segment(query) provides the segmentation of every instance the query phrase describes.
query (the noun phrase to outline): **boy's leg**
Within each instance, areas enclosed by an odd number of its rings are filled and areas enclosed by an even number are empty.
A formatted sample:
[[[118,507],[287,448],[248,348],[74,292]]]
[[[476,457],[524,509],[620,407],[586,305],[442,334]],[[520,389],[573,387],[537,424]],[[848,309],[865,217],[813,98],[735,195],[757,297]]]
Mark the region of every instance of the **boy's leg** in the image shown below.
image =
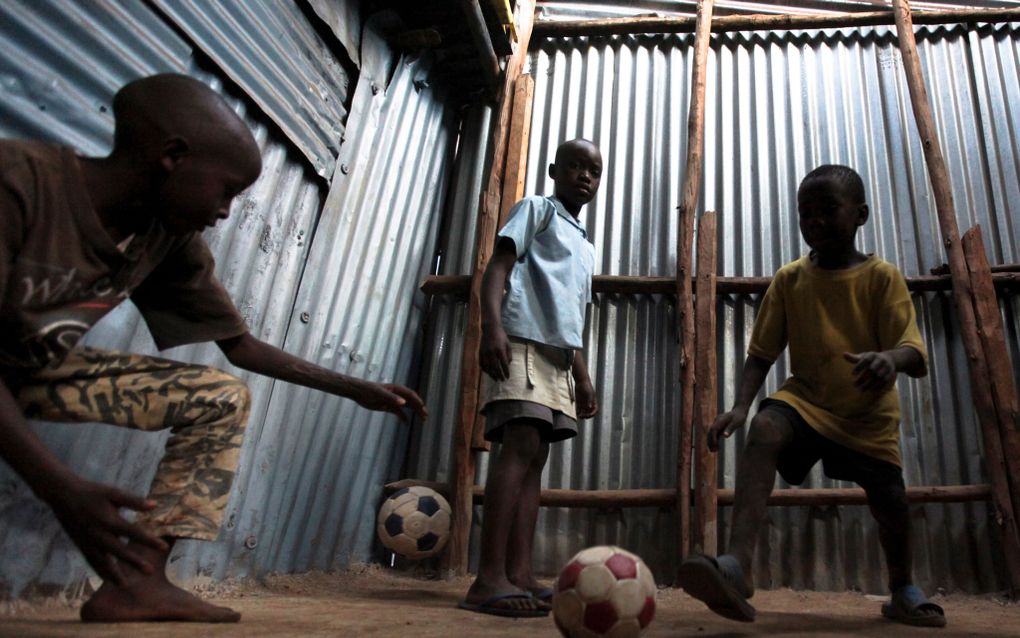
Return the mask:
[[[909,625],[940,627],[946,624],[944,610],[939,606],[927,600],[922,591],[912,584],[912,529],[905,487],[900,470],[893,465],[876,462],[875,466],[889,465],[888,478],[858,481],[866,492],[870,510],[879,527],[879,537],[888,569],[888,583],[892,596],[890,602],[883,605],[882,614],[889,618]]]
[[[539,509],[541,478],[549,453],[550,444],[542,441],[526,472],[509,537],[506,570],[509,580],[522,589],[537,595],[544,589],[534,577],[532,560],[535,530]]]
[[[159,465],[149,497],[157,502],[156,509],[138,516],[138,524],[172,544],[177,538],[216,539],[237,464],[251,400],[243,382],[219,370],[146,356],[108,352],[84,347],[72,351],[60,365],[47,368],[18,384],[16,396],[27,417],[53,421],[100,422],[148,431],[172,429],[166,453]],[[149,576],[120,563],[128,582],[124,588],[106,582],[82,608],[82,618],[88,620],[149,620],[178,619],[208,621],[236,621],[240,616],[229,609],[210,605],[169,583],[163,569],[170,554],[137,545],[133,548],[149,559],[155,569]]]
[[[513,527],[523,489],[532,464],[543,446],[538,427],[524,418],[506,423],[503,427],[502,443],[486,484],[483,512],[479,569],[477,577],[465,597],[464,604],[477,605],[493,599],[491,606],[500,609],[523,611],[535,611],[539,609],[538,602],[529,596],[508,597],[497,600],[493,598],[507,594],[527,594],[509,580],[506,569],[510,534]]]
[[[731,526],[729,553],[715,558],[699,555],[691,556],[683,561],[678,574],[680,583],[687,593],[703,602],[713,611],[727,618],[750,623],[755,619],[756,609],[746,600],[753,595],[752,565],[757,534],[766,509],[768,497],[773,488],[781,453],[795,440],[796,430],[788,412],[794,412],[787,405],[785,409],[768,406],[759,411],[753,419],[739,464]]]
[[[794,426],[781,411],[765,408],[753,417],[741,457],[736,480],[728,552],[737,559],[745,576],[747,591],[753,591],[753,560],[758,532],[767,507],[767,500],[774,486],[779,455],[794,437]]]

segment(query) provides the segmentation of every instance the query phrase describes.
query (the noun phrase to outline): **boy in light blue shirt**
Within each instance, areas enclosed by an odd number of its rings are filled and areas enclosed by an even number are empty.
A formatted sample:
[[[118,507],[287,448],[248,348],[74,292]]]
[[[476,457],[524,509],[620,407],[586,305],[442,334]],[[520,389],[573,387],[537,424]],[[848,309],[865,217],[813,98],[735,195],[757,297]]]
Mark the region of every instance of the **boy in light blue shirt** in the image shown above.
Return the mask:
[[[502,616],[523,617],[548,615],[552,590],[541,586],[533,576],[531,564],[533,540],[538,511],[541,476],[551,444],[577,435],[577,419],[593,417],[599,408],[582,352],[586,305],[591,302],[591,280],[594,269],[594,249],[578,217],[581,207],[591,201],[599,187],[603,163],[599,149],[589,140],[577,139],[561,144],[548,171],[555,184],[553,197],[528,196],[511,208],[509,220],[498,234],[497,245],[482,282],[482,337],[479,354],[483,375],[483,398],[487,440],[502,442],[485,488],[480,563],[477,576],[460,608]]]

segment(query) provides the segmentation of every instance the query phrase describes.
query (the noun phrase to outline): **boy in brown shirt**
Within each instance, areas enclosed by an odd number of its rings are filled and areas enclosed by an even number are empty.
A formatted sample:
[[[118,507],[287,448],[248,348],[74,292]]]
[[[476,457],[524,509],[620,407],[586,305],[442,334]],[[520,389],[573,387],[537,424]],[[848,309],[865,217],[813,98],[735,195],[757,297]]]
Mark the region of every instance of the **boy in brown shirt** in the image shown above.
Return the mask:
[[[405,386],[375,383],[342,375],[299,359],[253,337],[213,272],[213,259],[199,233],[227,216],[232,199],[255,181],[261,170],[260,151],[245,124],[214,91],[191,77],[168,74],[133,81],[118,91],[113,103],[116,126],[113,152],[106,158],[80,158],[69,149],[35,142],[0,140],[0,388],[0,455],[51,509],[104,583],[80,610],[84,621],[186,620],[212,622],[238,621],[236,611],[210,605],[168,582],[164,568],[176,538],[216,539],[228,499],[249,409],[248,390],[242,381],[218,370],[145,356],[102,351],[76,343],[95,322],[128,297],[137,305],[160,349],[214,339],[231,363],[238,367],[353,399],[366,408],[398,413],[409,407],[424,418],[427,412],[419,396]],[[173,430],[148,499],[76,477],[31,433],[25,418],[81,422],[97,421],[144,430]],[[141,512],[134,524],[120,517],[120,506]]]

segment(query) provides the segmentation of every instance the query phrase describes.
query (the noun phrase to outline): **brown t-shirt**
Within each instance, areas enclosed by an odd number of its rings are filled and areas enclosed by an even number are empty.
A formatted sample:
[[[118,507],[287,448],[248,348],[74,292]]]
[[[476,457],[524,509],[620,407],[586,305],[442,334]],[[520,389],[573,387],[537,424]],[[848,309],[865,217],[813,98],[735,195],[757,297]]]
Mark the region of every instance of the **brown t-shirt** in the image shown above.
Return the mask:
[[[0,374],[36,368],[63,357],[94,323],[129,296],[135,302],[160,349],[190,343],[235,337],[248,330],[224,288],[214,277],[214,260],[199,233],[172,236],[154,221],[145,232],[136,234],[126,246],[118,247],[103,227],[90,201],[76,155],[70,148],[30,141],[0,140]]]

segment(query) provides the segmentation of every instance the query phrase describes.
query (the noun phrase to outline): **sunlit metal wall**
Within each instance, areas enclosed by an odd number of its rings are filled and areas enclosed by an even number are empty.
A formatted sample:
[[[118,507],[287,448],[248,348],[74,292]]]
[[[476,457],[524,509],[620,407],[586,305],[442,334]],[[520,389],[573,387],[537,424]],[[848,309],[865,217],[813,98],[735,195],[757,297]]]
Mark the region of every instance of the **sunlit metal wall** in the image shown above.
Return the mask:
[[[858,237],[861,250],[880,254],[909,276],[923,274],[946,261],[892,29],[872,29],[715,35],[709,55],[704,177],[699,210],[718,210],[719,275],[766,276],[806,250],[797,230],[794,201],[799,178],[822,162],[854,165],[863,175],[873,215]],[[526,193],[552,193],[546,169],[559,142],[581,135],[597,141],[606,160],[601,192],[581,214],[596,247],[597,273],[670,276],[674,274],[678,194],[684,173],[693,35],[561,39],[534,43],[529,67],[536,81]],[[657,296],[598,295],[589,322],[585,345],[602,410],[575,438],[554,448],[542,483],[547,487],[583,489],[663,488],[675,486],[679,391],[674,301]],[[1020,124],[1020,27],[1002,25],[924,29],[918,32],[920,54],[955,195],[961,232],[980,222],[992,263],[1020,262],[1020,235],[1014,203],[1020,195],[1020,153],[1013,133]],[[900,381],[904,467],[908,485],[987,483],[965,359],[948,292],[913,297],[932,360],[927,379]],[[883,592],[885,579],[875,527],[865,507],[773,507],[761,535],[756,578],[759,586]],[[1004,585],[999,546],[986,503],[914,506],[916,580],[928,589],[992,591]],[[536,565],[551,574],[579,548],[598,543],[617,543],[640,553],[660,578],[671,579],[675,566],[675,518],[672,512],[643,508],[610,511],[542,509],[536,543]],[[758,298],[731,295],[718,300],[719,409],[731,406]],[[1020,302],[1015,294],[1002,304],[1010,353],[1017,362]],[[727,442],[719,462],[719,486],[733,488],[735,451],[744,443],[740,433]],[[772,392],[789,369],[781,359],[765,385]],[[816,469],[806,486],[837,487]],[[482,453],[477,481],[484,484],[488,455]],[[722,540],[728,533],[728,508],[721,512]],[[446,466],[432,468],[435,477],[445,478]],[[447,349],[459,364],[460,348]],[[439,416],[453,421],[456,411]]]
[[[346,137],[336,138],[329,194],[299,135],[283,137],[287,130],[260,110],[257,99],[223,85],[225,74],[147,2],[110,0],[85,3],[50,1],[0,3],[0,65],[5,89],[0,97],[0,136],[44,139],[71,145],[92,156],[106,153],[112,141],[111,96],[129,79],[160,71],[188,72],[221,91],[252,128],[263,154],[263,172],[258,181],[235,201],[230,218],[204,235],[217,260],[217,271],[256,336],[334,369],[374,380],[416,383],[424,298],[414,290],[432,258],[456,135],[456,112],[428,82],[431,60],[398,60],[372,28],[363,33],[359,84],[344,108]],[[354,403],[231,369],[213,343],[167,350],[163,356],[225,367],[249,381],[254,405],[223,532],[217,542],[179,542],[169,570],[178,581],[191,582],[265,572],[332,568],[373,556],[374,514],[384,481],[398,474],[408,430],[395,419],[358,408]],[[0,466],[0,597],[35,591],[79,590],[90,572],[50,512],[4,464]],[[33,429],[62,459],[83,476],[141,493],[147,491],[167,435],[138,433],[108,426],[32,423]],[[135,309],[126,303],[104,319],[86,338],[92,345],[154,354],[156,348]],[[336,64],[318,60],[301,71],[305,76]]]

